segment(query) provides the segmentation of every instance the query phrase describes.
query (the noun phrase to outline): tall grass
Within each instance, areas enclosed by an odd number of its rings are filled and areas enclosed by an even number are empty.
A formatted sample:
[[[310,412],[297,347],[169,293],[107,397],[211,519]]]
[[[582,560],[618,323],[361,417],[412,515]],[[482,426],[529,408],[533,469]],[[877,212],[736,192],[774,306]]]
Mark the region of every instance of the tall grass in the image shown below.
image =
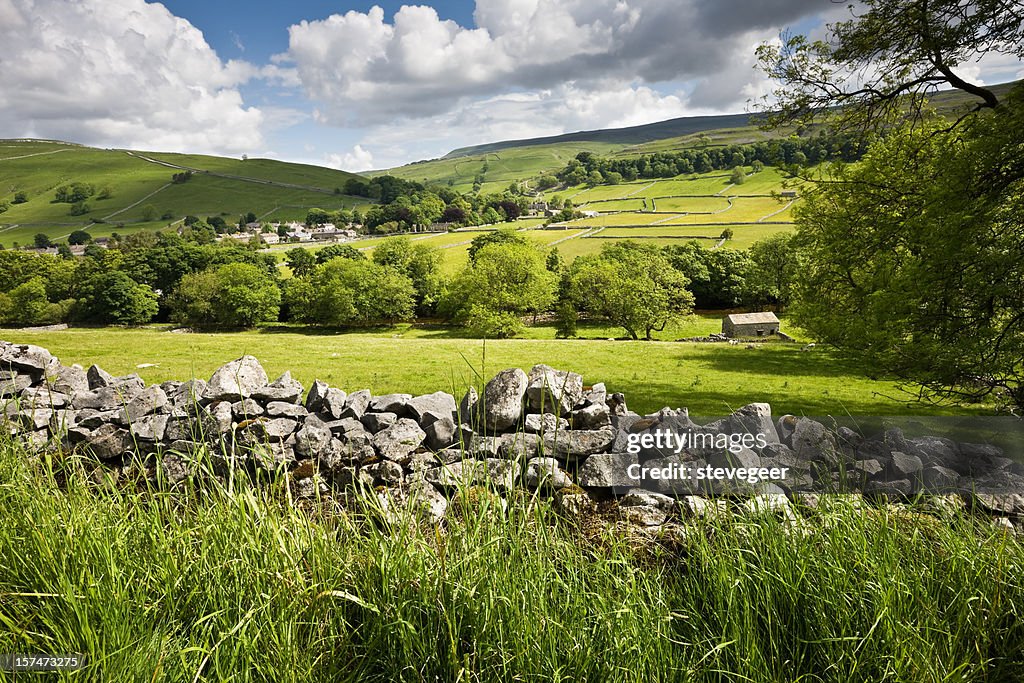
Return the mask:
[[[687,524],[688,534],[671,542],[638,544],[629,533],[560,517],[543,501],[524,493],[503,509],[498,500],[475,489],[458,495],[445,525],[436,528],[410,519],[391,524],[369,504],[354,513],[325,500],[306,508],[292,503],[281,481],[250,487],[236,480],[233,493],[213,483],[162,492],[136,482],[90,476],[73,461],[45,458],[33,465],[19,447],[0,443],[0,652],[84,652],[87,668],[67,679],[106,681],[491,681],[691,681],[1009,681],[1024,678],[1023,551],[1017,541],[968,516],[942,522],[907,512],[837,507],[809,515],[804,525],[794,528],[772,517],[725,516]]]

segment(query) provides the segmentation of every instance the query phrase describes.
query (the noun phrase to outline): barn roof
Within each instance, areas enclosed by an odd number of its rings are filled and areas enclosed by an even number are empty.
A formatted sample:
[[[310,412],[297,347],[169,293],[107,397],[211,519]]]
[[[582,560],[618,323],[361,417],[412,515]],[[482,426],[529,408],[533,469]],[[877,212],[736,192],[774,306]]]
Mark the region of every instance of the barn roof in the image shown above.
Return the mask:
[[[779,320],[773,312],[757,312],[755,313],[733,314],[727,316],[727,318],[733,325],[746,324],[778,324]]]

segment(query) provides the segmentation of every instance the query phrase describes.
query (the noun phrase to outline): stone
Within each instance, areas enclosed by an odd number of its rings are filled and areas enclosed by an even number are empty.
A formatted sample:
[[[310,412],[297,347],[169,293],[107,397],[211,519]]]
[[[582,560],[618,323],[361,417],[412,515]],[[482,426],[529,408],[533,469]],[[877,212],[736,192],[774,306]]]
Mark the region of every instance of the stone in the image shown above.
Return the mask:
[[[308,414],[306,408],[293,402],[283,401],[271,401],[267,403],[265,410],[266,415],[271,418],[280,418],[285,417],[297,419],[305,418]]]
[[[772,420],[770,403],[749,403],[736,411],[727,419],[729,434],[750,434],[755,436],[762,435],[766,443],[780,443],[780,439],[775,425]]]
[[[587,430],[600,429],[611,425],[610,414],[610,410],[605,403],[592,403],[582,408],[578,409],[571,412],[571,422],[574,429],[583,429]]]
[[[322,426],[306,424],[295,433],[295,442],[294,446],[296,454],[301,458],[319,458],[328,453],[331,447],[332,437],[330,430]]]
[[[328,384],[316,378],[308,390],[304,406],[309,413],[318,413],[322,411],[323,403],[329,388]]]
[[[556,509],[562,514],[573,519],[578,519],[596,511],[597,506],[589,494],[585,491],[573,487],[569,487],[556,492],[554,500]]]
[[[100,388],[86,392],[81,392],[72,396],[72,403],[76,408],[103,411],[119,410],[125,406],[142,391],[142,387],[138,387],[133,383],[122,383]]]
[[[483,409],[484,425],[487,429],[501,431],[515,426],[521,418],[523,407],[523,402],[527,392],[528,380],[526,373],[518,368],[514,368],[501,371],[487,383],[484,390],[483,401]]]
[[[641,507],[646,506],[660,509],[664,512],[669,513],[676,511],[678,508],[678,504],[675,498],[665,495],[648,491],[643,489],[632,489],[625,494],[619,501],[619,507]]]
[[[263,402],[269,402],[274,401],[294,404],[298,402],[303,393],[303,388],[302,384],[293,378],[290,371],[286,371],[272,383],[253,392],[252,397],[257,400]]]
[[[523,482],[531,489],[556,490],[571,486],[573,482],[569,474],[562,470],[557,458],[537,457],[528,460]]]
[[[20,396],[20,402],[23,407],[35,407],[56,409],[68,406],[71,402],[67,395],[52,390],[49,386],[43,385],[36,387],[30,387],[23,390]]]
[[[408,403],[412,398],[412,394],[398,393],[393,393],[374,397],[370,400],[367,409],[370,412],[389,412],[401,416],[408,415]]]
[[[347,395],[344,391],[334,388],[328,388],[318,411],[334,420],[342,419],[346,407]]]
[[[88,386],[88,390],[94,390],[111,386],[115,383],[115,378],[97,365],[93,364],[88,369],[86,373]]]
[[[495,436],[482,436],[474,434],[469,440],[466,450],[468,455],[479,458],[496,458],[500,456],[502,442],[501,437]]]
[[[272,418],[274,419],[265,420],[262,424],[265,437],[272,442],[286,440],[290,435],[294,433],[298,426],[298,422],[294,419],[286,417]]]
[[[923,486],[927,492],[943,493],[953,491],[957,489],[960,476],[952,469],[938,465],[932,465],[923,469],[922,478]]]
[[[541,436],[534,434],[516,433],[503,434],[499,439],[498,453],[500,457],[516,460],[525,460],[537,456],[541,446]]]
[[[169,485],[174,486],[184,482],[188,477],[192,475],[192,468],[190,462],[181,455],[174,453],[165,453],[160,460],[162,477]]]
[[[588,404],[599,404],[607,406],[607,400],[608,396],[605,384],[603,383],[597,383],[590,387],[584,387],[584,401]]]
[[[489,486],[500,492],[511,490],[518,478],[519,470],[508,460],[490,458],[483,460],[463,460],[424,471],[423,478],[425,482],[447,489],[458,489],[476,485]]]
[[[604,453],[592,455],[586,458],[579,470],[577,476],[579,485],[586,488],[634,488],[639,484],[638,480],[629,476],[630,466],[639,464],[639,459],[635,454],[620,453]]]
[[[19,395],[23,391],[31,386],[33,381],[31,377],[27,374],[19,374],[11,371],[6,378],[0,379],[0,398],[5,398]]]
[[[626,403],[624,394],[620,392],[617,392],[610,395],[606,400],[606,404],[609,408],[613,416],[627,415],[629,411]]]
[[[479,396],[475,387],[470,386],[467,390],[460,402],[458,408],[458,422],[477,426],[479,422],[480,416],[478,415],[479,401]]]
[[[345,408],[342,415],[343,418],[350,417],[357,419],[361,419],[367,410],[371,399],[371,391],[364,389],[352,393],[347,396],[346,401]]]
[[[603,429],[593,430],[573,430],[561,433],[545,434],[543,438],[544,455],[557,457],[564,460],[573,461],[583,457],[606,451],[610,448],[616,437],[616,432],[611,426]]]
[[[359,434],[366,434],[367,431],[359,420],[350,417],[340,420],[332,421],[326,424],[333,434],[340,435],[353,436]]]
[[[796,419],[795,425],[789,438],[789,445],[800,459],[815,460],[833,463],[838,461],[836,456],[837,446],[834,436],[830,433],[824,425],[808,418],[802,417]]]
[[[431,484],[422,480],[414,480],[409,486],[407,494],[406,504],[411,511],[418,516],[422,516],[430,522],[435,524],[443,521],[449,506],[448,500]]]
[[[151,442],[158,442],[164,439],[166,427],[170,416],[163,414],[156,414],[154,415],[146,415],[130,423],[129,427],[129,431],[132,436],[138,439]]]
[[[533,367],[528,376],[527,397],[531,410],[538,412],[554,412],[564,416],[571,412],[575,406],[583,400],[583,385],[582,376],[576,373],[556,370],[544,364],[538,364]]]
[[[667,520],[668,514],[659,507],[647,505],[635,505],[637,506],[619,507],[619,515],[628,523],[637,526],[646,526],[650,527],[663,525]]]
[[[109,460],[121,458],[126,454],[131,453],[134,447],[134,442],[130,434],[127,430],[112,424],[104,424],[93,432],[84,442],[85,446],[98,458],[105,460]]]
[[[727,450],[720,450],[708,451],[704,456],[707,464],[715,468],[757,468],[761,467],[760,457],[750,449],[740,447],[735,452]]]
[[[164,391],[158,386],[154,385],[143,390],[130,400],[119,413],[119,419],[127,425],[139,420],[143,417],[161,411],[168,406],[168,400]]]
[[[250,397],[256,392],[268,385],[268,378],[265,371],[256,358],[250,355],[246,355],[236,360],[227,363],[214,372],[205,389],[205,399],[212,401],[221,401],[226,400],[235,401]]]
[[[185,410],[193,410],[197,408],[199,404],[203,399],[205,392],[206,384],[205,380],[195,378],[182,383],[170,391],[165,390],[169,402],[172,407]]]
[[[232,403],[232,412],[234,419],[239,421],[251,419],[264,415],[265,411],[263,407],[253,399],[249,398]]]
[[[48,350],[38,346],[26,344],[11,344],[0,347],[0,369],[15,369],[22,373],[28,374],[37,379],[41,378],[59,362]]]
[[[407,408],[410,417],[418,422],[421,427],[425,427],[434,420],[445,418],[454,418],[457,412],[457,407],[454,397],[446,392],[439,391],[431,394],[418,396],[408,401]]]
[[[372,476],[375,484],[382,484],[386,486],[394,486],[400,484],[404,479],[402,466],[395,462],[388,460],[384,460],[380,462],[371,464],[363,468],[366,473]]]
[[[420,447],[426,437],[425,433],[413,419],[403,418],[398,420],[391,426],[373,436],[373,445],[382,457],[392,460],[401,460],[411,455],[416,449]]]
[[[456,443],[458,436],[457,426],[451,416],[447,416],[430,422],[424,430],[426,446],[432,450],[440,450]]]
[[[989,514],[1016,517],[1024,516],[1024,494],[1014,493],[999,494],[981,493],[976,493],[972,496],[974,504]]]
[[[267,471],[274,471],[287,468],[296,461],[295,451],[291,445],[280,442],[257,443],[247,451],[247,460],[260,469]]]
[[[47,374],[46,379],[48,383],[54,391],[70,396],[79,391],[89,391],[91,387],[86,372],[82,368],[75,366],[68,367],[58,365]]]
[[[28,429],[35,430],[39,430],[47,428],[54,414],[54,410],[49,408],[37,407],[29,407],[23,409],[18,412],[18,422]]]
[[[360,421],[368,432],[375,434],[391,426],[398,420],[398,416],[393,413],[364,413]]]
[[[891,478],[896,480],[901,479],[920,480],[923,468],[922,459],[915,455],[911,455],[898,451],[894,451],[886,468],[886,475]]]
[[[562,431],[567,431],[569,428],[569,420],[561,418],[551,413],[532,413],[525,416],[524,421],[524,430],[528,433],[540,434],[549,432]]]

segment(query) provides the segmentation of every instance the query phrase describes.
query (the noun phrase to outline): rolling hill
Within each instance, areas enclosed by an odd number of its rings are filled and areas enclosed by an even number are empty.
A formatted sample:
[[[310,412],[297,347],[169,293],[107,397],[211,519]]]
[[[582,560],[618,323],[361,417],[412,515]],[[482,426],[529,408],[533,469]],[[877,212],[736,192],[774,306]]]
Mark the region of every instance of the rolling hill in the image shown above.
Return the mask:
[[[58,239],[81,227],[97,236],[164,227],[190,214],[201,216],[222,215],[229,221],[250,210],[265,219],[303,218],[310,206],[335,209],[368,203],[364,198],[344,196],[335,191],[355,174],[315,166],[260,159],[239,160],[214,156],[140,152],[114,149],[99,149],[65,142],[37,140],[0,140],[0,202],[8,202],[8,209],[0,215],[0,245],[28,244],[38,232]],[[100,198],[100,193],[87,200],[89,211],[82,215],[71,215],[71,204],[54,201],[57,187],[84,182],[99,190],[108,189],[110,197]],[[194,171],[190,181],[173,183],[172,176],[185,170]],[[15,203],[15,194],[23,194],[27,202]]]

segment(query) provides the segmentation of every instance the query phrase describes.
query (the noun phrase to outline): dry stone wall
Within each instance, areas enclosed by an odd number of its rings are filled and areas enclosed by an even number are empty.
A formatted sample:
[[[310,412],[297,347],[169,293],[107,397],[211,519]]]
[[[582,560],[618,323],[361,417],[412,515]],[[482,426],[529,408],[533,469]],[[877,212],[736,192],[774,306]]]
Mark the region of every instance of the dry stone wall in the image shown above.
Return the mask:
[[[721,504],[763,507],[789,515],[789,501],[812,504],[825,493],[857,494],[882,502],[927,497],[947,508],[970,507],[993,516],[1009,529],[1024,519],[1024,467],[995,446],[936,437],[907,437],[896,427],[872,436],[791,414],[773,418],[769,403],[752,403],[717,421],[697,425],[683,408],[641,416],[628,409],[625,395],[609,392],[601,382],[589,386],[580,375],[542,365],[501,371],[478,392],[471,387],[459,398],[442,391],[418,396],[402,393],[375,396],[367,389],[347,391],[316,380],[307,389],[287,372],[271,381],[257,359],[248,355],[221,366],[208,380],[171,381],[147,386],[136,374],[117,378],[98,367],[66,366],[42,347],[0,342],[0,401],[3,429],[32,448],[79,452],[113,470],[144,461],[156,480],[172,487],[199,473],[199,463],[210,462],[219,477],[233,472],[286,471],[297,497],[331,496],[365,486],[389,505],[411,505],[436,521],[444,516],[453,492],[480,485],[502,496],[519,487],[554,497],[565,511],[584,513],[601,500],[613,500],[630,522],[656,528],[679,506],[695,515]],[[665,435],[702,435],[684,444]],[[688,477],[665,476],[686,470]]]

